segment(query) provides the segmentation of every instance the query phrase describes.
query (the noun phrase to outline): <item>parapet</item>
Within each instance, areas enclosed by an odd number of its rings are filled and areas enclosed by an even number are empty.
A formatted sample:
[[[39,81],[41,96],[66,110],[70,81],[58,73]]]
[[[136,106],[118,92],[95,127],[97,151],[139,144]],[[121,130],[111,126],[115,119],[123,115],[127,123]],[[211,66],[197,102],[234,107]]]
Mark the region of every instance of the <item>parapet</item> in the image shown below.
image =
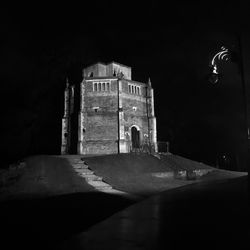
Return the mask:
[[[131,80],[131,67],[126,66],[119,63],[113,62],[106,64],[99,62],[98,63],[91,65],[84,69],[83,70],[83,76],[84,78],[89,77],[114,77],[118,76],[118,74],[122,73],[124,79]]]

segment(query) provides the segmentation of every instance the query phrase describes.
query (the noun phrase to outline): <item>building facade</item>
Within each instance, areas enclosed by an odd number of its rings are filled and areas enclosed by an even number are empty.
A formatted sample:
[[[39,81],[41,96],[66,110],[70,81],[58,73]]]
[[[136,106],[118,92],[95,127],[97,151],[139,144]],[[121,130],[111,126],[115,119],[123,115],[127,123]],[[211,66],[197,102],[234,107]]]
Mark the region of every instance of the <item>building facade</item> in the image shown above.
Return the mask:
[[[128,153],[134,150],[145,148],[157,152],[157,138],[156,119],[154,111],[154,92],[150,80],[146,83],[144,83],[132,80],[131,71],[130,67],[114,62],[108,64],[98,63],[83,69],[83,79],[77,91],[75,86],[70,85],[68,81],[64,94],[64,115],[62,121],[62,135],[61,154],[75,153],[80,154],[103,154]],[[79,97],[79,101],[75,100]]]

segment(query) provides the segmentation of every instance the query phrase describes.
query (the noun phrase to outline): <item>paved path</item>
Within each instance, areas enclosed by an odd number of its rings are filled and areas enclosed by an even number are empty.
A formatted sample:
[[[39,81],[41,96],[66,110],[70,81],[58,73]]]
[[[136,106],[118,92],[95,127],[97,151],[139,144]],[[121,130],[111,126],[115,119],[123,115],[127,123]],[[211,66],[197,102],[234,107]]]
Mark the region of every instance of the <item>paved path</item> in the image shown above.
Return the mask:
[[[126,249],[197,249],[248,249],[249,232],[248,217],[247,176],[236,178],[235,179],[219,180],[212,183],[199,183],[186,186],[167,191],[131,206],[96,225],[86,232],[77,235],[62,244],[61,249],[107,249],[111,250]]]

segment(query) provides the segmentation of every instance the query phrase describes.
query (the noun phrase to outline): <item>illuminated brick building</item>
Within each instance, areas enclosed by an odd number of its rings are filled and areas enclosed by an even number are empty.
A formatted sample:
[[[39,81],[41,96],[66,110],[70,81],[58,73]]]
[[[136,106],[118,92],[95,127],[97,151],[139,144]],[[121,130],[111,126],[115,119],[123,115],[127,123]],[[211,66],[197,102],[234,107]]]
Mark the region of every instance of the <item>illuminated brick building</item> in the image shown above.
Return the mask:
[[[83,69],[83,79],[77,91],[75,91],[77,86],[73,86],[68,83],[65,90],[64,109],[64,116],[62,120],[62,135],[61,154],[73,153],[82,154],[102,154],[127,153],[147,145],[151,149],[157,152],[157,141],[156,118],[154,112],[154,94],[150,80],[146,83],[138,82],[131,79],[131,68],[115,62],[108,63],[110,64],[98,63]]]

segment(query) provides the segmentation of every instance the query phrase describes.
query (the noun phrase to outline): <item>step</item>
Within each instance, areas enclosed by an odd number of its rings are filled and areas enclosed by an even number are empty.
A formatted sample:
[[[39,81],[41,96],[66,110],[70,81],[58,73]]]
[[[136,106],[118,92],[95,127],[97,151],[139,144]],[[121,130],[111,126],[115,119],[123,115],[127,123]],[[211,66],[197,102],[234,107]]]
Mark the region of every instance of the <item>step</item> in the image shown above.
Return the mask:
[[[94,188],[100,191],[103,191],[104,192],[113,190],[112,186],[102,186],[104,187],[100,186],[101,187],[97,186],[98,187],[94,186],[92,187],[96,187]]]
[[[93,174],[89,173],[78,173],[78,175],[84,178],[86,178],[90,176],[90,177],[93,176]],[[96,175],[94,175],[94,176],[95,176]]]
[[[75,162],[71,164],[78,165],[89,165],[84,162]]]
[[[94,172],[88,169],[75,169],[75,173],[76,172],[79,174],[94,174]]]
[[[94,175],[88,175],[84,178],[87,179],[89,181],[102,181],[103,179],[104,178]]]
[[[73,165],[77,164],[75,165],[79,164],[84,165],[88,165],[83,161],[70,161],[69,160],[70,164],[75,164]]]
[[[111,188],[113,187],[108,184],[104,182],[100,181],[90,181],[87,183],[95,187],[99,187],[103,188],[104,187],[111,187]]]
[[[88,165],[80,164],[76,164],[78,165],[74,164],[73,167],[75,169],[88,169]]]

